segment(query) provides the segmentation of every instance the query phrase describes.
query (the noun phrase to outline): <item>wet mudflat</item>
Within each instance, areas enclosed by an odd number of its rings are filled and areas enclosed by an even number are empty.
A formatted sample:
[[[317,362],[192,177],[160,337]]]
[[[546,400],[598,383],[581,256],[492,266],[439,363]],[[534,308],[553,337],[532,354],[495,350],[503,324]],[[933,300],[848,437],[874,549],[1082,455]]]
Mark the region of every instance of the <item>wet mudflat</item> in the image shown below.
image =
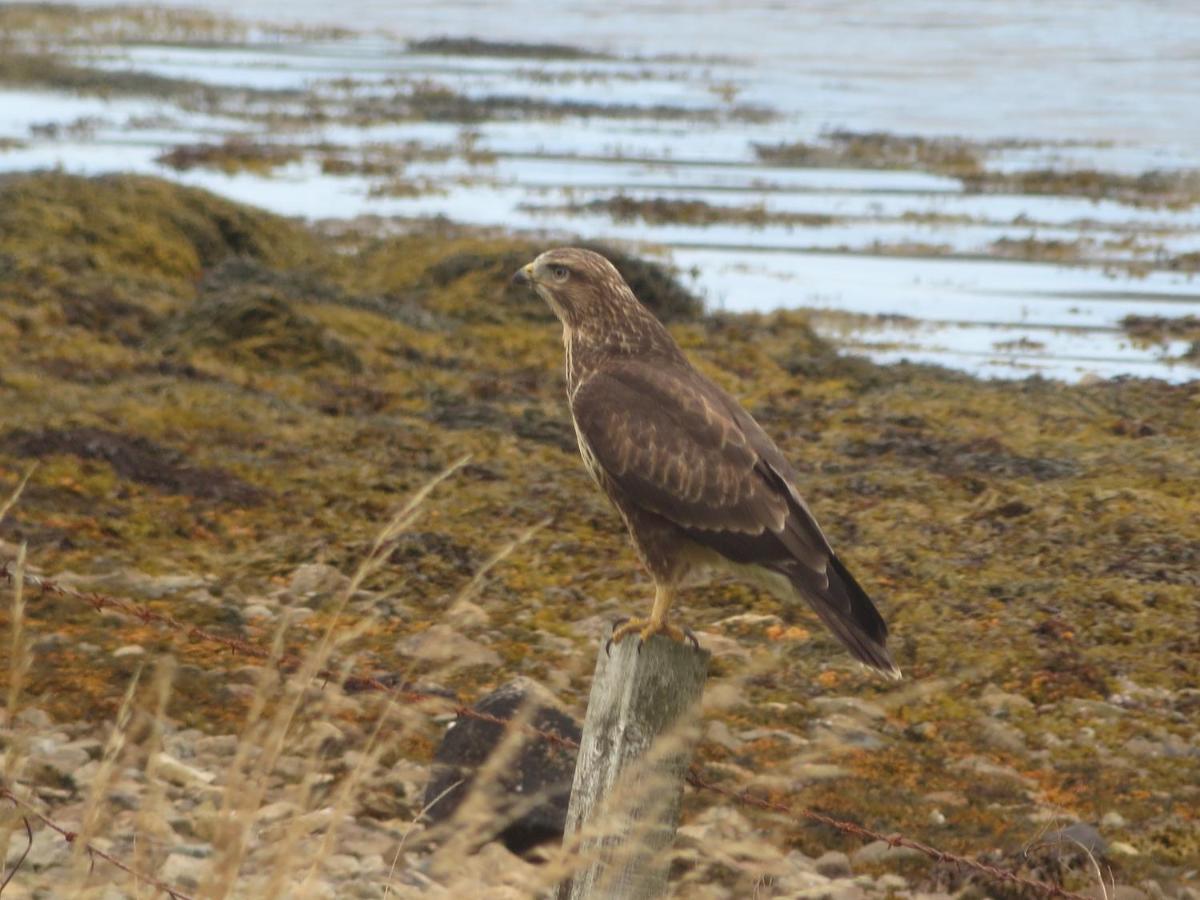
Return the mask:
[[[1186,10],[1167,9],[1129,23],[1126,6],[1116,1],[1093,11],[1097,34],[1085,33],[1070,11],[1045,16],[1017,7],[1003,23],[931,2],[913,4],[908,22],[859,14],[823,21],[828,49],[820,57],[805,13],[756,42],[713,42],[664,11],[622,10],[579,32],[590,39],[568,44],[541,25],[516,29],[448,4],[424,17],[364,7],[355,30],[320,27],[320,9],[290,8],[291,26],[271,28],[213,14],[0,11],[9,52],[0,68],[0,169],[17,170],[49,165],[86,173],[120,170],[163,175],[289,215],[313,219],[379,217],[381,228],[432,217],[529,233],[619,241],[662,254],[714,310],[815,309],[814,325],[841,347],[883,361],[912,358],[988,375],[1196,377],[1197,347],[1176,328],[1130,335],[1123,318],[1193,316],[1200,305],[1200,163],[1188,118],[1170,114],[1180,57],[1127,49],[1100,26],[1136,28],[1153,49],[1174,46],[1197,22]],[[761,33],[768,13],[709,10],[731,35]],[[540,20],[513,2],[512,21]],[[244,15],[269,14],[270,4],[239,9]],[[988,65],[966,65],[988,49]]]

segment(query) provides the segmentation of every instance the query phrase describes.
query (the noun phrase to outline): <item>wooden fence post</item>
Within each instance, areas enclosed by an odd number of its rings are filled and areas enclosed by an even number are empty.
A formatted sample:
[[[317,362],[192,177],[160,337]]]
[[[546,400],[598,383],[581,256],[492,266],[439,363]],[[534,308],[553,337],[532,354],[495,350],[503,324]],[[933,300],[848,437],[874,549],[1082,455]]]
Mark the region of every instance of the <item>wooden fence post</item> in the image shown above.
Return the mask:
[[[602,644],[595,669],[567,815],[563,846],[577,849],[580,864],[571,880],[559,887],[558,900],[640,900],[665,895],[672,847],[678,825],[684,781],[697,739],[700,704],[710,653],[658,635],[643,644],[633,636],[607,650]]]

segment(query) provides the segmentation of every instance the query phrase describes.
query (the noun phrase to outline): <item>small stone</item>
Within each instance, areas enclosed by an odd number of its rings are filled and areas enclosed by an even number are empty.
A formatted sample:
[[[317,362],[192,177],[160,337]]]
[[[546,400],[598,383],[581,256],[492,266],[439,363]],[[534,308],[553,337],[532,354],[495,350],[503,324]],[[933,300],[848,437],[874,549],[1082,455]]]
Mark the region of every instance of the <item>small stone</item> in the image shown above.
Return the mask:
[[[1109,844],[1109,850],[1112,854],[1128,856],[1137,856],[1141,855],[1139,850],[1129,843],[1122,841],[1114,841]]]
[[[18,825],[18,830],[10,839],[5,867],[6,871],[11,871],[28,848],[28,852],[21,867],[36,872],[51,868],[57,868],[66,864],[71,856],[71,846],[57,835],[47,831],[36,834],[31,847],[25,837],[24,830]]]
[[[115,658],[120,658],[138,656],[144,655],[146,651],[144,647],[135,644],[131,644],[120,647],[113,651],[112,656]]]
[[[932,740],[937,736],[938,730],[936,724],[931,722],[921,722],[911,725],[905,729],[905,734],[909,737],[919,741],[927,741]]]
[[[187,745],[193,750],[196,755],[213,755],[223,757],[232,757],[238,748],[239,738],[235,735],[203,735],[197,732],[193,732],[188,738]]]
[[[245,607],[242,611],[243,616],[248,620],[265,620],[273,618],[276,614],[273,610],[262,604],[256,603]]]
[[[965,771],[1002,780],[1012,781],[1027,787],[1034,787],[1035,783],[1030,779],[1011,767],[994,763],[981,757],[975,756],[970,756],[951,762],[949,768],[954,771]]]
[[[323,868],[331,877],[342,879],[348,878],[359,873],[362,867],[358,859],[348,854],[333,854],[323,859]]]
[[[849,856],[841,851],[831,850],[821,855],[815,862],[814,866],[817,872],[829,878],[840,878],[849,877],[852,873]]]
[[[259,824],[265,826],[271,825],[289,818],[300,812],[294,803],[284,800],[280,800],[261,807],[254,814],[255,821]]]
[[[89,753],[83,748],[68,744],[60,746],[46,741],[42,749],[31,755],[31,761],[37,781],[49,782],[52,786],[74,789],[77,784],[76,780],[80,772],[91,760]]]
[[[1017,713],[1032,710],[1035,706],[1030,700],[1022,695],[1006,692],[990,684],[979,698],[990,714],[994,715],[1002,713],[1007,714]]]
[[[851,856],[851,862],[856,867],[862,867],[915,857],[920,855],[918,851],[912,848],[903,846],[892,846],[887,841],[879,840],[867,844],[854,852]]]
[[[717,718],[705,724],[706,739],[710,742],[734,752],[740,752],[745,740],[734,736],[725,722]]]
[[[490,620],[488,613],[480,606],[466,599],[460,599],[449,608],[447,618],[460,628],[464,627],[469,628],[480,627],[488,624]]]
[[[35,707],[29,707],[18,712],[16,716],[16,722],[27,727],[36,732],[43,732],[49,729],[53,723],[51,717],[44,711]]]
[[[1108,850],[1108,845],[1098,830],[1092,825],[1082,822],[1076,822],[1066,827],[1050,832],[1044,836],[1043,843],[1050,844],[1065,844],[1079,847],[1096,856],[1105,856]]]
[[[155,758],[158,774],[166,780],[184,787],[206,787],[212,784],[216,778],[214,774],[186,764],[164,752],[159,752]]]
[[[823,885],[819,885],[795,892],[789,895],[794,900],[863,900],[867,895],[863,888],[853,882],[841,881]]]
[[[814,698],[811,702],[826,714],[839,713],[873,721],[881,721],[887,718],[887,712],[882,706],[863,699],[854,697],[832,696]]]
[[[158,871],[157,875],[163,881],[175,887],[186,890],[195,890],[209,869],[209,863],[205,860],[186,853],[172,851]]]
[[[710,631],[702,631],[695,634],[702,648],[712,654],[713,659],[746,660],[750,658],[750,652],[737,639]]]
[[[896,891],[905,890],[908,886],[907,879],[899,875],[892,873],[887,873],[876,879],[876,885],[885,890],[892,891]]]
[[[1026,748],[1023,735],[1017,728],[988,717],[979,720],[979,734],[984,745],[997,750],[1014,754],[1021,754],[1025,752]]]
[[[1152,741],[1142,737],[1133,737],[1126,741],[1123,747],[1126,752],[1132,755],[1142,757],[1158,757],[1164,755],[1164,748],[1161,742]]]
[[[210,857],[213,851],[212,846],[207,843],[191,843],[174,846],[170,853],[187,855],[199,859],[204,859]]]
[[[940,810],[936,809],[931,810],[927,818],[929,823],[934,826],[942,826],[946,824],[946,817]]]
[[[315,563],[300,566],[293,573],[288,585],[288,590],[298,598],[305,598],[319,594],[327,596],[344,589],[349,585],[350,579],[334,567],[326,564]]]
[[[1101,827],[1105,828],[1120,829],[1126,827],[1127,821],[1119,812],[1113,811],[1109,811],[1101,818],[1100,823]]]
[[[438,624],[398,642],[397,649],[403,655],[422,660],[451,664],[457,667],[463,667],[479,665],[497,667],[502,663],[501,657],[493,650],[463,635],[448,625]]]

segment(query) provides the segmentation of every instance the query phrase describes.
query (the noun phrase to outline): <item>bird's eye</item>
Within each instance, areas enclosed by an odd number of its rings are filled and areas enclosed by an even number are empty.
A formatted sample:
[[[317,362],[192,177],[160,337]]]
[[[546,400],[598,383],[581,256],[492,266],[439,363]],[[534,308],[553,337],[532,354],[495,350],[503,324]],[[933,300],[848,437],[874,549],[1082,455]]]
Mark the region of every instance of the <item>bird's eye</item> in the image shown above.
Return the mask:
[[[551,267],[551,273],[554,279],[558,282],[565,282],[569,277],[570,272],[567,267],[559,265]]]

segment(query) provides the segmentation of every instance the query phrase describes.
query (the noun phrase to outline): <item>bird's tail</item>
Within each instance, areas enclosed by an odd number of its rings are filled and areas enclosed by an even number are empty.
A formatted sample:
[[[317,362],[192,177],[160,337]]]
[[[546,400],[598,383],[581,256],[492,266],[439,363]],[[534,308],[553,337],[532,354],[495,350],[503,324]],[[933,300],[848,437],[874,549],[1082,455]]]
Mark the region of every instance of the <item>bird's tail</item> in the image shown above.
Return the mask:
[[[817,575],[811,570],[799,565],[780,566],[778,571],[787,577],[793,588],[810,606],[822,621],[859,661],[877,670],[889,678],[898,679],[901,675],[886,646],[888,627],[873,602],[837,557],[831,554],[826,569],[828,585],[822,585]]]

